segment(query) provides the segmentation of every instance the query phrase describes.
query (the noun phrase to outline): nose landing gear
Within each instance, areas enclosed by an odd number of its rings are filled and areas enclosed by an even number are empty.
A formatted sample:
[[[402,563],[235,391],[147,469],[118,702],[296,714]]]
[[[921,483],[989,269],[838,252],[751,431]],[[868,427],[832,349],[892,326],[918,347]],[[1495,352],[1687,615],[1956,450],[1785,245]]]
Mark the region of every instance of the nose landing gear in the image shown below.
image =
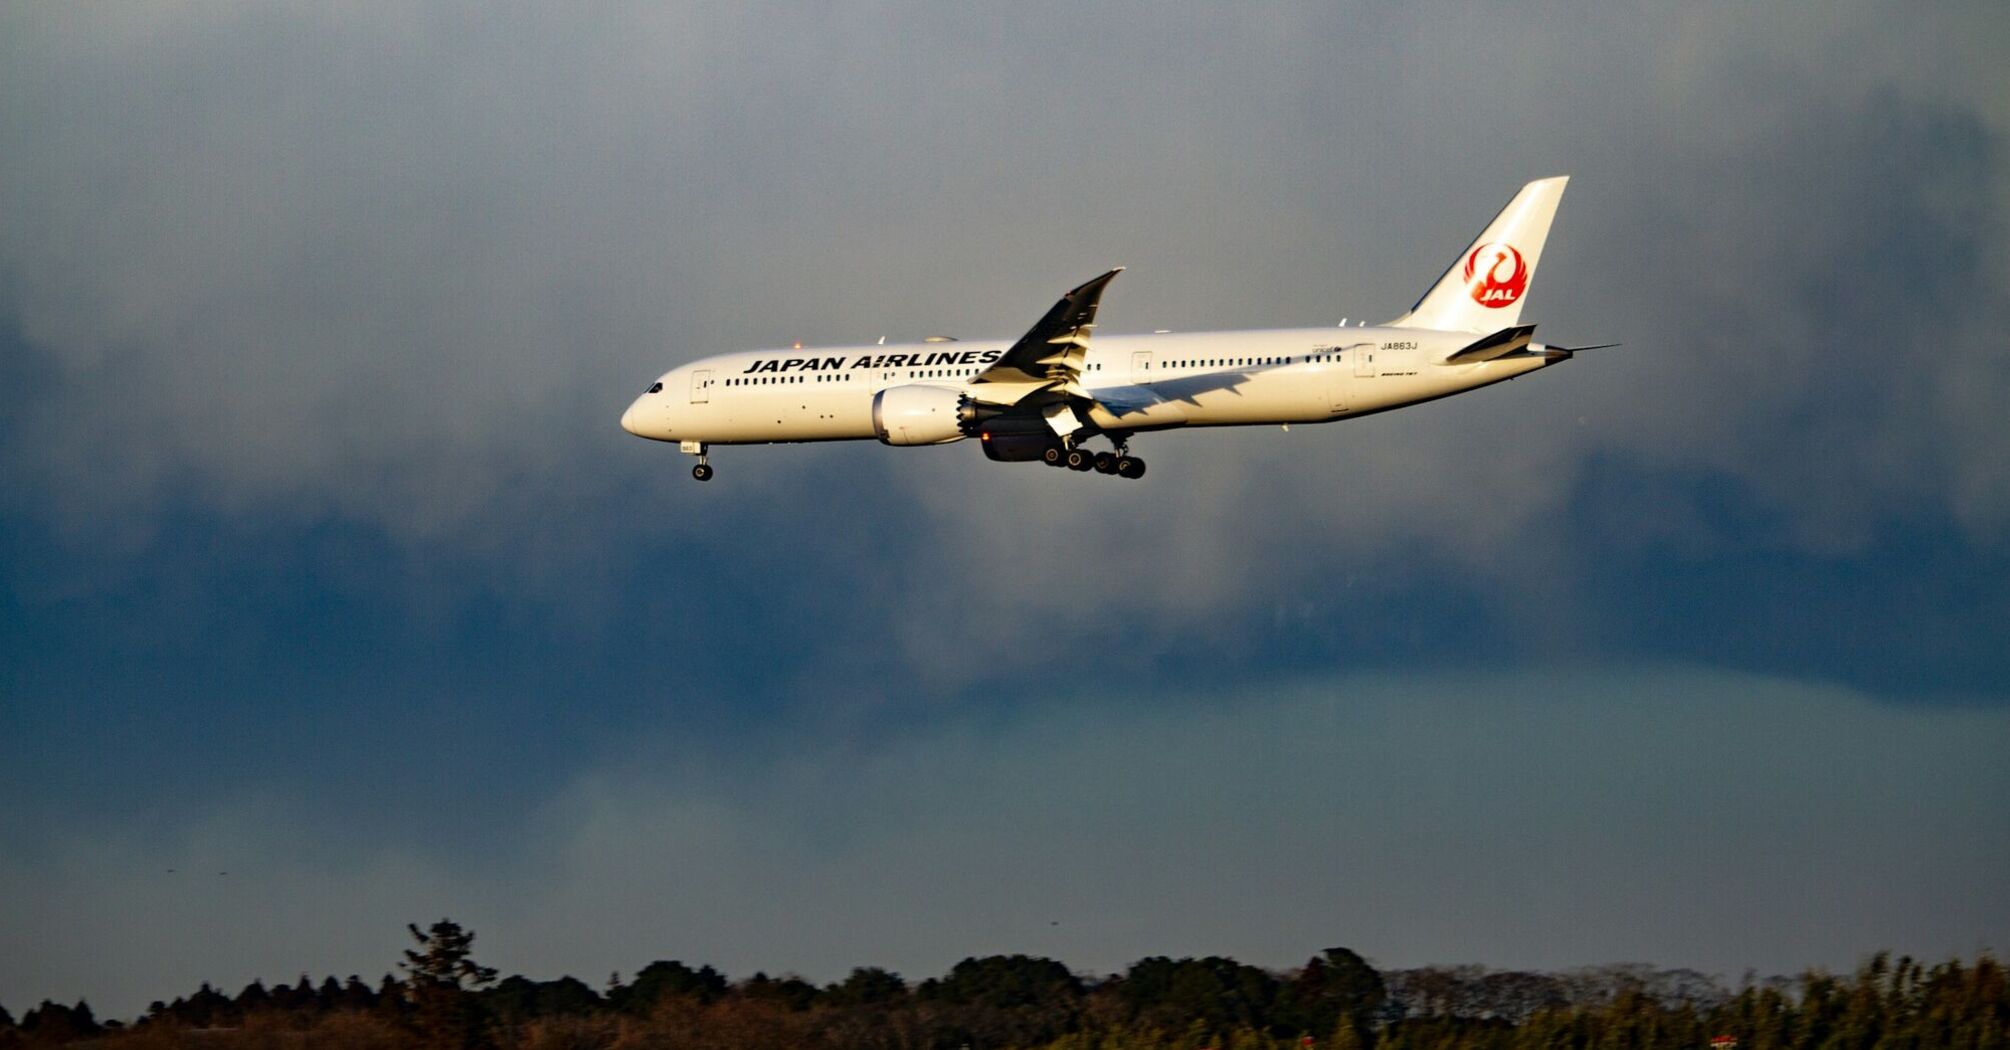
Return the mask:
[[[701,482],[708,481],[714,476],[714,468],[709,465],[707,453],[709,447],[702,441],[685,441],[680,443],[680,451],[697,457],[698,461],[691,472],[694,479]]]

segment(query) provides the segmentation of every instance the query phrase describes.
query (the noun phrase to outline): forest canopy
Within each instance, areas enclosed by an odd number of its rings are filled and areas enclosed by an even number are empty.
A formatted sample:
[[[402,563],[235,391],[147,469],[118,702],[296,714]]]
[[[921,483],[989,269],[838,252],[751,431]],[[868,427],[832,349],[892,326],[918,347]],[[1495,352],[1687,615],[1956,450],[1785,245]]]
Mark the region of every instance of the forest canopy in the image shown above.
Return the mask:
[[[1117,974],[1086,976],[1056,960],[1016,954],[966,958],[944,975],[915,982],[869,965],[822,986],[796,976],[759,973],[737,980],[709,966],[662,959],[596,986],[569,975],[546,981],[498,973],[474,961],[473,932],[443,920],[407,930],[415,943],[380,980],[301,977],[292,984],[255,980],[233,995],[204,984],[131,1020],[99,1020],[88,1003],[41,1002],[17,1017],[0,1003],[0,1050],[76,1045],[113,1050],[326,1048],[330,1050],[732,1050],[783,1046],[841,1050],[1203,1050],[1574,1048],[1736,1047],[1744,1050],[2010,1047],[2010,981],[1991,955],[1932,964],[1875,953],[1848,976],[1811,970],[1793,978],[1744,976],[1735,987],[1696,971],[1623,964],[1546,973],[1451,965],[1380,971],[1348,948],[1329,948],[1290,971],[1274,971],[1223,958],[1144,958]]]

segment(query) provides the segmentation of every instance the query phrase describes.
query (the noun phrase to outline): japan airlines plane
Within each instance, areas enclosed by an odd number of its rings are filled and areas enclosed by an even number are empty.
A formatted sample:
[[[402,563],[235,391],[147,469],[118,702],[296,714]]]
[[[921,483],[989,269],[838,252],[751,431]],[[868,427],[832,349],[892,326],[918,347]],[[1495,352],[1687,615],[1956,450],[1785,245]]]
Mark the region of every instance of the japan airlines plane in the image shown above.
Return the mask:
[[[698,459],[691,474],[702,482],[714,476],[707,453],[716,445],[874,439],[892,446],[937,445],[974,438],[991,461],[1040,463],[1139,479],[1147,466],[1129,450],[1133,435],[1176,428],[1330,422],[1405,407],[1508,380],[1572,358],[1575,349],[1537,344],[1519,316],[1568,177],[1552,177],[1525,185],[1411,310],[1386,325],[1107,336],[1090,339],[1100,297],[1121,266],[1071,290],[1017,342],[932,338],[924,343],[752,351],[704,358],[661,375],[624,413],[620,424],[637,436],[673,443]],[[1087,443],[1100,435],[1112,449],[1092,452]]]

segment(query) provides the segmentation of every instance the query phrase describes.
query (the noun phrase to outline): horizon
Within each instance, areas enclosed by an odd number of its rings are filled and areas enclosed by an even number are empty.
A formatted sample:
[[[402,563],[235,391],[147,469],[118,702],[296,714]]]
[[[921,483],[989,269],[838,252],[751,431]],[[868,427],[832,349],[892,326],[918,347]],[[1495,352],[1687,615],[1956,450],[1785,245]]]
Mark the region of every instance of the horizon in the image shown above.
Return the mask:
[[[1254,966],[1282,983],[1292,981],[1337,952],[1352,956],[1398,984],[1389,991],[1388,1008],[1431,1017],[1438,1008],[1409,998],[1412,981],[1448,978],[1479,988],[1491,977],[1524,976],[1574,980],[1584,987],[1556,986],[1574,1007],[1606,1001],[1621,987],[1635,987],[1656,1000],[1708,1006],[1728,1001],[1747,989],[1772,989],[1794,1003],[1805,993],[1810,980],[1830,976],[1861,976],[1892,964],[1934,967],[1986,964],[1994,960],[1993,952],[1981,952],[1973,959],[1917,960],[1882,950],[1865,953],[1856,966],[1837,973],[1813,966],[1795,974],[1761,974],[1748,968],[1735,980],[1682,967],[1665,968],[1642,962],[1617,962],[1535,970],[1491,968],[1476,964],[1441,963],[1399,968],[1381,967],[1341,946],[1314,951],[1304,963],[1282,968]],[[578,985],[598,1004],[614,1007],[622,993],[636,987],[655,969],[675,970],[701,982],[715,979],[723,995],[742,994],[767,982],[802,982],[817,995],[833,995],[864,973],[896,980],[909,993],[922,995],[970,966],[991,962],[1066,963],[1057,959],[1019,954],[1008,956],[966,956],[941,974],[917,977],[867,965],[851,967],[844,976],[818,981],[794,972],[759,969],[738,978],[700,960],[658,958],[628,971],[615,970],[599,985],[571,973],[542,977],[499,972],[469,990],[481,995],[507,994],[516,986]],[[377,997],[411,982],[398,974],[410,965],[401,959],[374,981],[361,974],[325,974],[317,981],[310,968],[291,981],[255,977],[235,992],[207,981],[181,995],[155,997],[145,1009],[127,1017],[96,1016],[98,1023],[133,1025],[192,1003],[191,996],[213,994],[243,1010],[253,990],[293,989],[324,998],[330,988],[345,992],[358,984]],[[1123,984],[1144,968],[1157,964],[1231,963],[1241,968],[1252,965],[1222,955],[1171,957],[1144,956],[1117,970],[1066,969],[1089,991]],[[42,1001],[34,1008],[67,1007],[95,1015],[95,1009],[82,999],[72,1003]],[[281,1009],[313,1007],[312,1000]]]

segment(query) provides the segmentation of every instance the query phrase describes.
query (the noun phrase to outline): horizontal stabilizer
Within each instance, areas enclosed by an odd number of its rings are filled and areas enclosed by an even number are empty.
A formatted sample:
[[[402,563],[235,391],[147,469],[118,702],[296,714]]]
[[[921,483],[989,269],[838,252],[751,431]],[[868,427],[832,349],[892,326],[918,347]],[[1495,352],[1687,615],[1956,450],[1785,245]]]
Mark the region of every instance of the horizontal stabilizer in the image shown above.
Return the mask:
[[[1449,355],[1445,360],[1445,364],[1472,364],[1491,360],[1526,349],[1530,344],[1536,325],[1523,325],[1506,328],[1484,337]]]

